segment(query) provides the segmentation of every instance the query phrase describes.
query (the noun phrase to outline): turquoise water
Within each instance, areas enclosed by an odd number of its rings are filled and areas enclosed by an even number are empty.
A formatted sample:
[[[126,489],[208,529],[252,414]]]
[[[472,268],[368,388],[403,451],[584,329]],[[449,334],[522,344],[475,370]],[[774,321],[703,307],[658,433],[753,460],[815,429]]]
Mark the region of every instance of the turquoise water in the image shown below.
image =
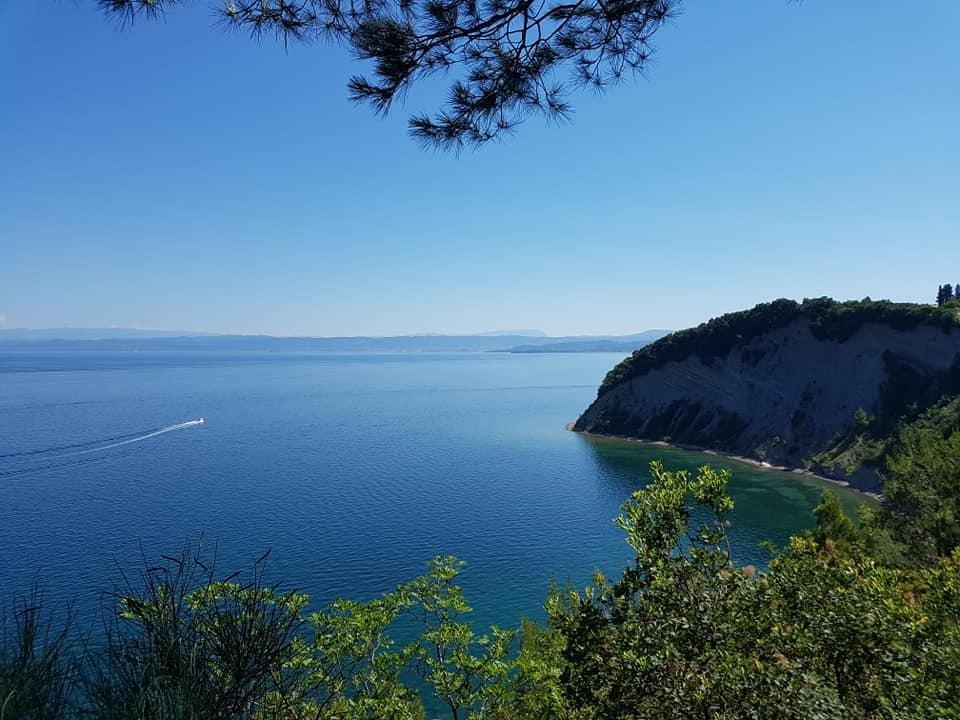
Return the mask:
[[[270,548],[269,574],[325,602],[337,596],[372,597],[420,573],[431,555],[454,554],[469,562],[463,580],[480,624],[513,624],[525,615],[538,616],[551,578],[585,584],[595,568],[616,574],[629,560],[629,549],[613,523],[620,503],[644,481],[649,460],[660,457],[671,468],[693,468],[707,461],[734,469],[733,493],[738,504],[731,533],[739,561],[764,563],[763,539],[779,543],[809,523],[823,485],[786,474],[756,469],[697,454],[608,440],[591,440],[563,430],[594,397],[597,385],[619,356],[604,354],[562,355],[447,354],[353,356],[191,353],[7,353],[0,353],[0,601],[9,602],[39,580],[50,601],[70,601],[83,615],[142,553],[152,560],[203,534],[208,545],[217,544],[220,568],[241,570]],[[200,417],[206,422],[151,435],[155,430]]]

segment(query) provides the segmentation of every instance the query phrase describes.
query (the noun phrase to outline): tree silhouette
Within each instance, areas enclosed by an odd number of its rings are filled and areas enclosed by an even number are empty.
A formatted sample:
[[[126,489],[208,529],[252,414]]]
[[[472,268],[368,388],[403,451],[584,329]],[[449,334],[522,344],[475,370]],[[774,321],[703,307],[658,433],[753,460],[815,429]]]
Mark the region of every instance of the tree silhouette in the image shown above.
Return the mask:
[[[571,109],[567,99],[572,90],[585,86],[600,89],[645,69],[653,51],[650,39],[679,10],[682,0],[407,0],[224,0],[216,11],[225,25],[259,36],[272,33],[285,43],[328,39],[347,45],[358,59],[373,61],[373,78],[357,75],[348,82],[352,100],[371,105],[376,113],[385,113],[414,83],[430,75],[454,70],[445,105],[435,114],[410,117],[409,132],[426,146],[457,150],[466,143],[479,146],[511,130],[531,113],[555,120],[568,119]],[[188,0],[94,0],[122,25],[157,16]]]

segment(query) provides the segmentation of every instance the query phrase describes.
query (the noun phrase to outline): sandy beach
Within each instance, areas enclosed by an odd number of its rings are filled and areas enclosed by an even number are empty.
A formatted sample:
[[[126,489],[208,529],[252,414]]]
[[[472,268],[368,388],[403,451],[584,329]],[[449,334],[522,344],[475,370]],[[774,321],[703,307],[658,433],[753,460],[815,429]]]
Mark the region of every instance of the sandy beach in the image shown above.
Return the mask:
[[[688,451],[692,451],[724,458],[724,459],[762,469],[794,474],[818,480],[848,489],[880,503],[883,499],[882,494],[863,490],[844,480],[828,477],[803,468],[796,468],[772,464],[752,458],[693,445],[669,443],[665,441],[649,440],[629,436],[606,434],[599,434],[574,430],[575,423],[570,422],[565,425],[566,430],[589,437],[612,439],[636,443],[644,446],[657,447],[664,447]]]

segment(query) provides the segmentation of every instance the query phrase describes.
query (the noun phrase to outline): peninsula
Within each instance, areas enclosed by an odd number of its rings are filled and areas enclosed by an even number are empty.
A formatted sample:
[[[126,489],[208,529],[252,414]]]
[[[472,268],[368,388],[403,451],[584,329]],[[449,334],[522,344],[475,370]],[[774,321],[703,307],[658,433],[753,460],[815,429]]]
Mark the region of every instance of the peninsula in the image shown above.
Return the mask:
[[[694,328],[674,333],[636,351],[607,374],[594,401],[574,424],[574,430],[696,446],[786,467],[804,468],[872,493],[880,490],[879,472],[899,433],[910,423],[935,424],[949,430],[960,418],[960,413],[960,343],[960,313],[955,302],[942,306],[872,301],[838,302],[825,297],[798,302],[783,299],[719,317]]]

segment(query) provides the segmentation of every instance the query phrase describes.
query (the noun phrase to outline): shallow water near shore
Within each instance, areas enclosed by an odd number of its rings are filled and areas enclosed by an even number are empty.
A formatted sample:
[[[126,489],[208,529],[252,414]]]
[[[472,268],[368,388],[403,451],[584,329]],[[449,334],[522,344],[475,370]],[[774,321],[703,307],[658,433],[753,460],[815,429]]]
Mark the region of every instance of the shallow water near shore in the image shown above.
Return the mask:
[[[82,618],[95,614],[101,592],[118,580],[120,569],[136,569],[142,554],[152,562],[202,534],[225,572],[246,568],[269,548],[268,576],[308,593],[320,604],[339,596],[371,598],[421,573],[432,555],[453,553],[469,563],[462,579],[479,625],[514,624],[524,616],[542,617],[541,606],[552,577],[584,585],[595,568],[616,575],[630,560],[630,550],[613,522],[620,504],[645,481],[650,460],[660,458],[668,468],[694,468],[706,463],[734,470],[731,489],[737,503],[731,534],[739,562],[765,564],[764,539],[780,544],[812,521],[810,513],[826,484],[792,474],[759,469],[701,453],[577,435],[564,429],[591,400],[602,377],[621,357],[609,354],[545,355],[467,354],[354,355],[238,353],[0,353],[0,583],[5,607],[39,581],[50,603],[72,602]],[[850,509],[860,501],[855,493],[832,486]],[[178,425],[202,417],[204,424]]]

